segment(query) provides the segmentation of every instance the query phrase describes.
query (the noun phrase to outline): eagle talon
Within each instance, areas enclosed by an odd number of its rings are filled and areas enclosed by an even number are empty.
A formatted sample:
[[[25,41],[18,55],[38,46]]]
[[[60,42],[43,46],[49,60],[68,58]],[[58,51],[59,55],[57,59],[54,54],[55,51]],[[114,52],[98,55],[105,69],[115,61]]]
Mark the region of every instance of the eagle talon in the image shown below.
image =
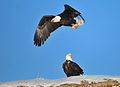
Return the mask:
[[[83,18],[80,14],[82,14],[70,6],[66,4],[64,6],[64,11],[56,16],[52,15],[47,15],[42,17],[39,23],[36,32],[35,30],[34,39],[34,45],[39,46],[43,45],[46,40],[47,40],[51,33],[57,29],[62,26],[67,26],[71,27],[75,29],[79,26],[83,25],[85,20]],[[78,16],[79,16],[79,14],[82,19],[73,19]]]
[[[77,29],[79,25],[78,24],[74,24],[72,27],[72,28]]]

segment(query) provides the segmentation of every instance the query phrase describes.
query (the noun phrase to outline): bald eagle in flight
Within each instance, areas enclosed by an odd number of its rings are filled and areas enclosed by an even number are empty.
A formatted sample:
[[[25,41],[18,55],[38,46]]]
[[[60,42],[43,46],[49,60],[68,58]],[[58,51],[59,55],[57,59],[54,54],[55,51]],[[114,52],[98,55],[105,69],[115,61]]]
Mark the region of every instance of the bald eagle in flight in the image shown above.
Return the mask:
[[[64,71],[67,76],[68,77],[73,76],[77,76],[81,74],[82,76],[84,72],[83,73],[83,69],[81,69],[79,65],[72,61],[72,54],[68,54],[67,56],[66,54],[66,60],[63,64],[63,66],[62,66]]]
[[[83,25],[85,21],[83,17],[80,15],[82,14],[70,6],[66,4],[65,3],[64,8],[65,8],[63,12],[60,14],[59,14],[56,16],[51,15],[43,16],[40,21],[37,27],[36,31],[34,35],[34,45],[39,46],[43,45],[46,40],[47,40],[50,35],[50,33],[54,31],[58,28],[64,25],[65,26],[69,26],[73,28],[77,28],[79,26]],[[80,19],[73,19],[76,17],[79,16],[82,18]]]

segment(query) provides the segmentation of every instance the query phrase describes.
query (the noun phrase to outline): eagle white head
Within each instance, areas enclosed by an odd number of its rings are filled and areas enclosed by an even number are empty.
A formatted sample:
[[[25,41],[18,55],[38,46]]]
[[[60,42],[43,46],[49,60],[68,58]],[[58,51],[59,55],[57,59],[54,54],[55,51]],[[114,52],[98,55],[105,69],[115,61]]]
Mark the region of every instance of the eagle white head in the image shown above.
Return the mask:
[[[72,54],[67,54],[66,56],[66,60],[68,60],[72,61]]]
[[[56,16],[50,21],[53,22],[60,22],[61,18],[60,16]]]

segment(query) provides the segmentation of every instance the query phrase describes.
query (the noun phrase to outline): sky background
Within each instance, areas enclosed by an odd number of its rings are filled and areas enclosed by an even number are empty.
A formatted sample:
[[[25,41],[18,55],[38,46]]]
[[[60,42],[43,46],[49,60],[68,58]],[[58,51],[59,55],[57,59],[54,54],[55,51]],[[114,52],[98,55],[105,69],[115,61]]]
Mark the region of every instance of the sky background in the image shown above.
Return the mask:
[[[38,78],[55,79],[65,78],[66,76],[63,71],[62,65],[65,60],[66,54],[71,53],[73,54],[73,61],[79,64],[84,71],[84,74],[89,75],[120,75],[120,0],[0,0],[0,81],[6,81],[21,80]],[[47,15],[56,15],[60,13],[64,10],[64,4],[67,4],[71,6],[81,12],[86,21],[85,25],[77,28],[79,29],[73,29],[69,27],[62,27],[53,32],[49,38],[43,46],[39,47],[34,46],[33,41],[34,33],[38,24],[38,23],[42,16]]]

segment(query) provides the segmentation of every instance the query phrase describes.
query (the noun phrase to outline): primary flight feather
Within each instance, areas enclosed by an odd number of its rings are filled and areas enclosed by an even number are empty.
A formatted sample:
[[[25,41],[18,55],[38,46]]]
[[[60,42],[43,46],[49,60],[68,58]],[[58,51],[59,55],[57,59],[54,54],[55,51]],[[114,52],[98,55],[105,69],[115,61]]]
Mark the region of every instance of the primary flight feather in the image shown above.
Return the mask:
[[[48,38],[50,36],[51,32],[55,31],[56,29],[62,26],[69,26],[73,28],[77,28],[79,26],[83,25],[85,21],[83,17],[80,15],[82,14],[70,6],[66,4],[65,3],[64,8],[65,8],[63,12],[60,14],[59,14],[56,16],[51,15],[43,16],[40,21],[37,27],[36,31],[34,35],[34,43],[36,46],[40,46],[44,44],[44,43]],[[73,19],[76,17],[79,16],[82,18],[80,19]]]

